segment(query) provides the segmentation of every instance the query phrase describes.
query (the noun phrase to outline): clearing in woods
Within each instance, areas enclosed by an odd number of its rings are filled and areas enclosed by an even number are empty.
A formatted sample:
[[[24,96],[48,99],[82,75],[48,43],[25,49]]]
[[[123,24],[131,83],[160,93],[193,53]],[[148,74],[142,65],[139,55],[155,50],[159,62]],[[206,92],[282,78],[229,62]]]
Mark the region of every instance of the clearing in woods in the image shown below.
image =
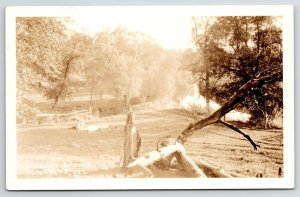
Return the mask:
[[[122,163],[124,136],[125,136],[124,129],[126,119],[125,114],[101,118],[96,122],[88,122],[89,124],[96,123],[108,124],[111,127],[92,133],[77,131],[71,128],[73,125],[50,127],[43,126],[17,127],[18,178],[43,178],[104,177],[120,177],[120,167]],[[278,170],[280,166],[283,170],[283,133],[282,129],[257,130],[241,129],[249,134],[261,147],[255,152],[250,143],[239,134],[221,125],[211,125],[200,130],[190,137],[187,143],[184,145],[189,156],[194,159],[201,159],[216,166],[220,167],[227,172],[233,172],[250,177],[255,177],[257,173],[263,173],[264,177],[278,177]],[[156,143],[159,138],[167,135],[175,137],[191,122],[199,119],[178,110],[142,110],[134,109],[136,116],[135,124],[141,135],[142,139],[142,145],[140,155],[156,150]],[[154,177],[164,177],[168,178],[181,177],[185,177],[183,172],[170,172],[170,170],[157,173]]]

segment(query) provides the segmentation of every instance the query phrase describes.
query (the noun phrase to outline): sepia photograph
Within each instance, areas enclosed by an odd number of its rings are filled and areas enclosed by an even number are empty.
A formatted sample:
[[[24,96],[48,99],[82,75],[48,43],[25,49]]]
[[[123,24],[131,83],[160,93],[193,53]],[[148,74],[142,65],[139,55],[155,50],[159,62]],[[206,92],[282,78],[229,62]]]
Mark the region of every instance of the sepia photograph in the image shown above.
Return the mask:
[[[7,188],[13,190],[74,189],[177,189],[293,188],[294,183],[294,169],[293,38],[293,6],[104,6],[94,7],[7,7],[6,12],[6,103]]]

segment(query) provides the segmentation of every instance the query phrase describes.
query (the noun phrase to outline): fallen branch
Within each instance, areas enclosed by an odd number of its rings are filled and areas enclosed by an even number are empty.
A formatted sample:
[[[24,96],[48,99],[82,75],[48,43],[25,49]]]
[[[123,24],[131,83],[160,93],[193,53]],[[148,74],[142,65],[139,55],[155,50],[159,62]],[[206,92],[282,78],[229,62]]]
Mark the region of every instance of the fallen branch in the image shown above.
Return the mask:
[[[144,166],[146,167],[152,165],[156,162],[168,157],[170,155],[173,153],[178,152],[184,151],[184,147],[179,143],[174,144],[176,145],[169,145],[166,147],[161,148],[159,151],[154,151],[150,152],[143,156],[130,163],[127,167],[127,168],[131,168],[135,166]]]
[[[197,159],[196,161],[195,159],[195,164],[201,169],[202,169],[206,176],[217,178],[233,178],[233,176],[232,175],[225,172],[220,168],[207,163],[208,162],[202,161],[204,160]]]
[[[180,166],[182,167],[189,177],[206,178],[207,178],[206,174],[199,168],[195,162],[186,155],[185,151],[179,151],[181,152],[176,152],[175,155],[177,161]]]
[[[261,86],[264,84],[273,83],[277,81],[281,81],[282,79],[282,72],[276,72],[276,73],[261,77],[252,79],[247,82],[237,90],[237,92],[232,96],[229,99],[223,106],[211,115],[210,116],[200,120],[195,123],[191,123],[187,128],[183,130],[179,136],[177,138],[177,142],[184,144],[187,140],[195,131],[200,129],[206,126],[216,123],[218,123],[223,116],[235,108],[238,104],[244,100],[244,98],[253,87]]]
[[[254,148],[254,150],[257,150],[257,147],[260,147],[260,145],[257,145],[248,134],[245,133],[235,126],[228,123],[220,120],[219,123],[220,123],[233,130],[241,134],[251,143]]]
[[[178,165],[179,165],[184,169],[188,176],[192,177],[205,178],[207,177],[203,171],[186,155],[185,150],[182,144],[178,143],[174,144],[176,145],[169,145],[166,147],[161,148],[159,151],[153,151],[148,153],[144,156],[139,158],[131,163],[127,166],[127,169],[146,169],[153,165],[160,167],[161,162],[162,162],[164,167],[166,165],[170,166],[171,160],[175,157],[177,161]]]

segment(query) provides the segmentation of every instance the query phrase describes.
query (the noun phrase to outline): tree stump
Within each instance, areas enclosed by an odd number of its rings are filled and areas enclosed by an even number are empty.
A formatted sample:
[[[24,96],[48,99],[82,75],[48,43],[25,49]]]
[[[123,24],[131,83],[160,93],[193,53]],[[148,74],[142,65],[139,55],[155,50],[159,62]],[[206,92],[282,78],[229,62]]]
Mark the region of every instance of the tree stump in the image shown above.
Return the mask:
[[[139,156],[139,152],[141,145],[141,138],[134,124],[134,115],[130,107],[129,108],[127,114],[127,118],[125,128],[125,133],[124,152],[123,163],[122,168],[125,169],[126,169],[128,164],[133,161]]]

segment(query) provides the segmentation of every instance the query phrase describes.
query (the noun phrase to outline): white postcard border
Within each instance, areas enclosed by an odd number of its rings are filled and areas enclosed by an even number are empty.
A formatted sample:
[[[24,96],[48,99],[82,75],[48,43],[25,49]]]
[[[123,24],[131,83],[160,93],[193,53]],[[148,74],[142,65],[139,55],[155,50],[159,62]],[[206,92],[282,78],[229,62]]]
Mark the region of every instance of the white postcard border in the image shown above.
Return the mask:
[[[6,10],[6,108],[6,187],[10,190],[105,190],[144,189],[253,189],[276,188],[294,188],[294,122],[294,32],[293,7],[288,5],[268,5],[264,6],[244,5],[242,6],[109,6],[93,7],[45,6],[7,7]],[[152,14],[154,9],[156,14],[161,14],[162,16],[166,14],[200,15],[214,16],[247,15],[283,16],[283,53],[284,71],[283,75],[284,107],[284,178],[265,178],[261,179],[251,178],[233,178],[228,179],[218,178],[201,179],[187,178],[142,179],[126,178],[128,179],[110,178],[50,179],[18,179],[16,175],[17,170],[16,131],[16,29],[15,18],[23,16],[71,16],[80,11],[89,12],[100,10],[105,14],[117,9],[119,14],[127,13],[144,14]]]

